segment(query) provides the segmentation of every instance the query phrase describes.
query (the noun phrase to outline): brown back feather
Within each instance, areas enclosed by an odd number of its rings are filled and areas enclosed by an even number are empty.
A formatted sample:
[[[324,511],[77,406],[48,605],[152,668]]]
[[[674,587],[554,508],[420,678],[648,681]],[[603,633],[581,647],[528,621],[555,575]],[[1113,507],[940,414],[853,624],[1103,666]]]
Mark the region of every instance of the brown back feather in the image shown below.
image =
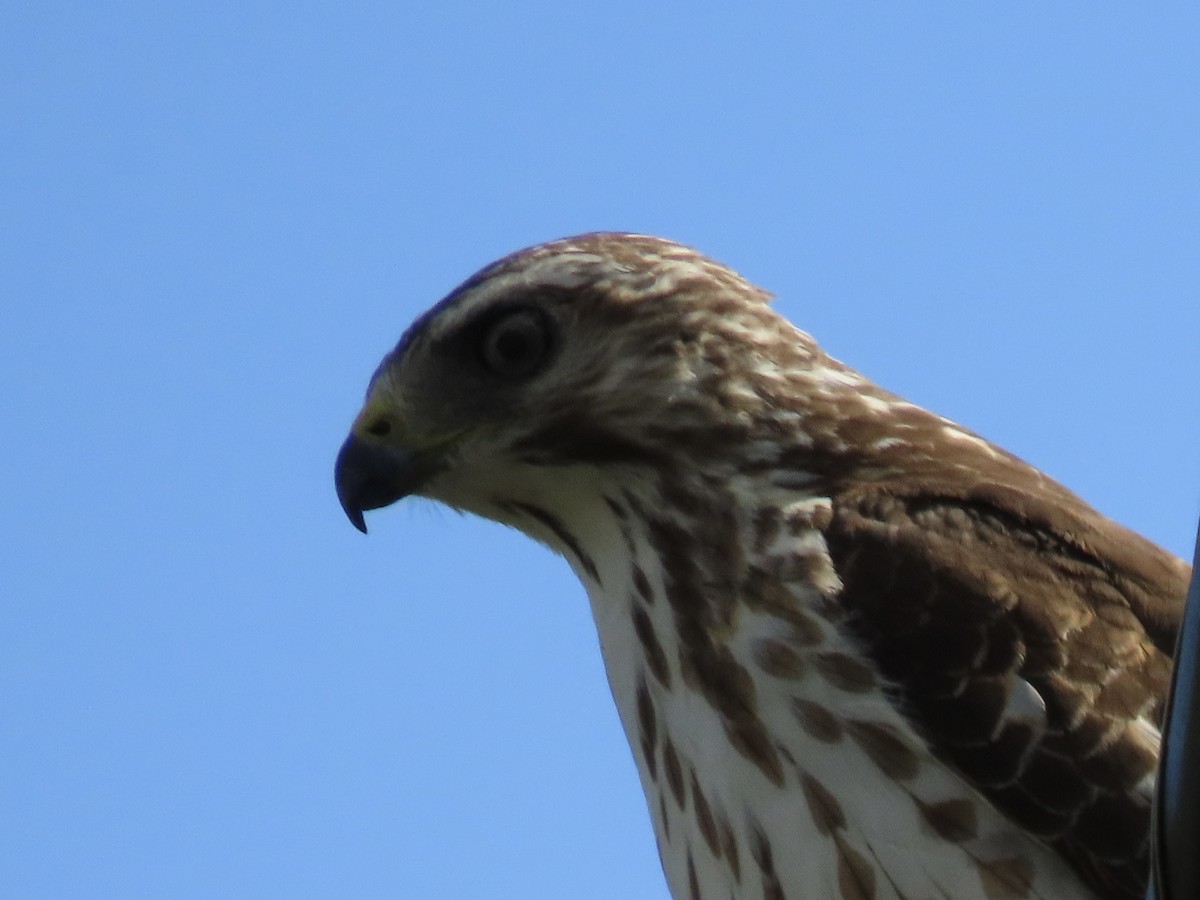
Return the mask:
[[[1156,749],[1136,720],[1142,717],[1157,725],[1161,719],[1188,575],[1186,564],[1107,518],[1034,470],[1008,457],[990,473],[1005,478],[998,484],[970,469],[940,470],[936,479],[900,477],[849,487],[834,497],[834,514],[826,537],[844,588],[840,599],[850,613],[849,625],[899,691],[905,711],[938,752],[1011,819],[1055,846],[1102,898],[1144,897],[1148,872],[1150,812],[1146,794],[1135,789],[1156,766]],[[1018,678],[1027,680],[1046,702],[1045,724],[1005,709]]]

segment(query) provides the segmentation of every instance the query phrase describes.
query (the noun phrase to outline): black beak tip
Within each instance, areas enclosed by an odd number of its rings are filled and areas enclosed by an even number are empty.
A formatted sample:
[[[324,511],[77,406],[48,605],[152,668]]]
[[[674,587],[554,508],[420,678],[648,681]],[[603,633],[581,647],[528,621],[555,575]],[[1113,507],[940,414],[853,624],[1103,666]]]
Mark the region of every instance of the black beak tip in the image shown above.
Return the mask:
[[[351,523],[358,531],[364,534],[368,533],[363,512],[352,507],[343,505],[343,509]]]
[[[362,488],[361,466],[358,461],[364,454],[360,443],[353,437],[346,440],[339,452],[335,466],[335,484],[338,500],[345,514],[353,526],[362,533],[367,533],[361,500]]]
[[[427,469],[418,457],[407,451],[367,443],[352,434],[339,451],[335,465],[335,486],[339,503],[352,525],[362,533],[368,533],[363,512],[387,506],[409,494],[419,485]]]

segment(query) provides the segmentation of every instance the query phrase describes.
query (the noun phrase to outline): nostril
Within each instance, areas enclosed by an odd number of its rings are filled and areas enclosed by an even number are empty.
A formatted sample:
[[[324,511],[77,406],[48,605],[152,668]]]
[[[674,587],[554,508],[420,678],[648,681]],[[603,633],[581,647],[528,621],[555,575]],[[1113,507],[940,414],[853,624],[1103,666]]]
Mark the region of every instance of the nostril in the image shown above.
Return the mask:
[[[378,418],[371,422],[366,428],[366,432],[374,437],[385,438],[390,434],[392,427],[390,420],[386,418]]]

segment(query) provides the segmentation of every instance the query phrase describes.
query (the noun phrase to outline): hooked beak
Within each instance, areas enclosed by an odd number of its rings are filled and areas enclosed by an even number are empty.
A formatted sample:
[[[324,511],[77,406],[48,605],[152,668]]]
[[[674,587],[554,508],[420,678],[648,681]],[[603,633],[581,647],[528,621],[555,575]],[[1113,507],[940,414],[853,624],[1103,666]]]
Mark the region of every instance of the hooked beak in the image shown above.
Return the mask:
[[[428,455],[376,442],[368,442],[352,432],[340,449],[335,465],[335,482],[338,499],[350,522],[361,532],[367,533],[364,511],[385,507],[416,491],[438,468]]]

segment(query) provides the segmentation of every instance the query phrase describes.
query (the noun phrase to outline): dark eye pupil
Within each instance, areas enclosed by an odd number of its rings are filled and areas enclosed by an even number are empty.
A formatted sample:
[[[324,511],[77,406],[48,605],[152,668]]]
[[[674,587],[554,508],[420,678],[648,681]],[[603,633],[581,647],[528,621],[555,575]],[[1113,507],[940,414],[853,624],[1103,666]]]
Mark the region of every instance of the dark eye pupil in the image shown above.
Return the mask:
[[[532,374],[538,367],[546,354],[548,343],[545,321],[536,311],[521,310],[509,314],[493,325],[485,335],[481,348],[483,361],[488,368],[497,374],[514,377]]]
[[[531,337],[526,331],[516,328],[510,328],[501,331],[496,337],[494,343],[497,354],[508,363],[518,363],[524,357],[530,354],[533,348]]]

